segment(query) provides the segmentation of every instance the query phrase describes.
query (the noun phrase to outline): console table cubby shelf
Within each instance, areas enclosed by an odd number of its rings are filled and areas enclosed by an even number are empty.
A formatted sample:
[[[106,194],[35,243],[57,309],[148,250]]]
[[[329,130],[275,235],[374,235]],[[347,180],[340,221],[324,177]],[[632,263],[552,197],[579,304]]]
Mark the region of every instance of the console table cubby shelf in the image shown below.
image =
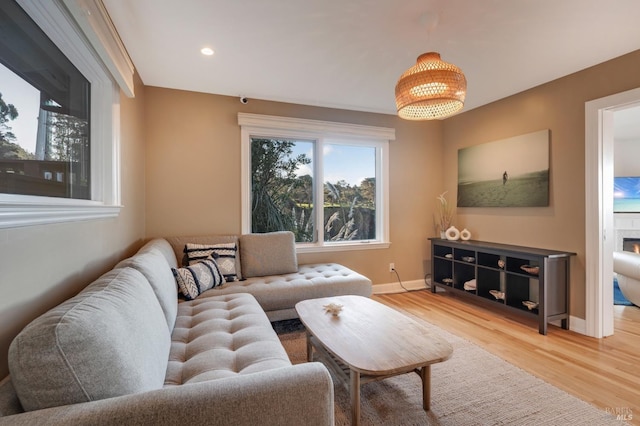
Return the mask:
[[[561,320],[562,329],[569,329],[569,291],[570,259],[575,253],[478,241],[453,241],[437,238],[430,238],[432,251],[432,280],[431,291],[435,293],[439,287],[482,303],[491,308],[500,309],[537,318],[540,334],[546,334],[548,321]]]

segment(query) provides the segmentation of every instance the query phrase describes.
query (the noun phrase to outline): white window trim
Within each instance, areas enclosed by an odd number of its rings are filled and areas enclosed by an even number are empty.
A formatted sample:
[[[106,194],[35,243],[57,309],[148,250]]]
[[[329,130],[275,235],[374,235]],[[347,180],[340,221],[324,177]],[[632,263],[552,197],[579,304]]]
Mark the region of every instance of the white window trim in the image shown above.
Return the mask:
[[[110,18],[102,0],[61,0],[70,12],[91,46],[104,64],[127,97],[134,98],[134,82],[133,77],[135,68]]]
[[[33,196],[14,194],[0,194],[0,228],[6,228],[85,220],[109,218],[118,216],[121,210],[119,124],[120,111],[118,86],[114,82],[114,76],[107,73],[108,66],[104,63],[85,35],[78,27],[67,9],[75,0],[18,0],[19,4],[91,83],[91,200],[82,200],[40,196]],[[104,15],[92,14],[92,20],[105,19]],[[100,0],[82,0],[83,3],[100,3]],[[106,40],[110,34],[106,34],[101,40]]]
[[[382,233],[377,240],[352,241],[326,244],[321,241],[317,243],[300,243],[296,245],[298,253],[376,249],[388,248],[391,244],[389,240],[389,161],[388,142],[395,139],[395,129],[389,128],[274,116],[243,113],[238,113],[238,123],[241,128],[241,225],[242,233],[251,233],[251,208],[250,151],[251,137],[260,135],[274,137],[300,138],[312,140],[327,140],[327,144],[332,142],[328,140],[337,140],[354,144],[361,142],[375,143],[377,148],[381,150],[380,157],[381,161],[376,163],[376,175],[382,177],[381,184],[376,187],[377,196],[380,206],[376,206],[376,213],[377,229],[382,229]]]

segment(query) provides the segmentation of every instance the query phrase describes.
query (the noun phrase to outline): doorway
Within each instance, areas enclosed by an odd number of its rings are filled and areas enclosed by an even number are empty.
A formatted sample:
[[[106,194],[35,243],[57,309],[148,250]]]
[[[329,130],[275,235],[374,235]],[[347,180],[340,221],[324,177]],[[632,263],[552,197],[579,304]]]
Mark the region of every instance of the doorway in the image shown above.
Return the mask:
[[[600,338],[613,334],[613,291],[612,287],[614,239],[615,235],[612,202],[613,198],[614,126],[614,112],[640,105],[640,88],[590,101],[585,104],[585,217],[586,302],[585,335]]]

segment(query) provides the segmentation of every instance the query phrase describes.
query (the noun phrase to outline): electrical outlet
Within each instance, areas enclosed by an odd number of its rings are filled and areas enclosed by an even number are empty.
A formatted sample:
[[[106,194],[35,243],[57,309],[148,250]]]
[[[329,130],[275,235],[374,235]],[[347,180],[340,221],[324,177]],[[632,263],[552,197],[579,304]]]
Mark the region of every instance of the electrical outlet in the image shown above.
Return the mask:
[[[389,272],[393,272],[395,269],[395,265],[394,263],[390,263],[389,266]]]

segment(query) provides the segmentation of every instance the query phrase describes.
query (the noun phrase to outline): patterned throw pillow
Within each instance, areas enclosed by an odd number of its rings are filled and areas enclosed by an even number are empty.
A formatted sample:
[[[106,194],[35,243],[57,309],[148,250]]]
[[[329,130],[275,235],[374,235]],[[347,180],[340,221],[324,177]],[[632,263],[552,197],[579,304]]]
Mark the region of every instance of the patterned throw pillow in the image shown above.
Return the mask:
[[[191,265],[209,257],[214,256],[222,274],[227,282],[236,281],[238,277],[236,269],[236,259],[237,247],[235,243],[229,243],[211,244],[205,245],[201,244],[187,243],[184,249],[188,264]]]
[[[193,300],[206,290],[213,288],[224,283],[224,278],[216,262],[213,258],[209,257],[192,265],[181,268],[171,268],[177,284],[180,290],[187,300]]]

